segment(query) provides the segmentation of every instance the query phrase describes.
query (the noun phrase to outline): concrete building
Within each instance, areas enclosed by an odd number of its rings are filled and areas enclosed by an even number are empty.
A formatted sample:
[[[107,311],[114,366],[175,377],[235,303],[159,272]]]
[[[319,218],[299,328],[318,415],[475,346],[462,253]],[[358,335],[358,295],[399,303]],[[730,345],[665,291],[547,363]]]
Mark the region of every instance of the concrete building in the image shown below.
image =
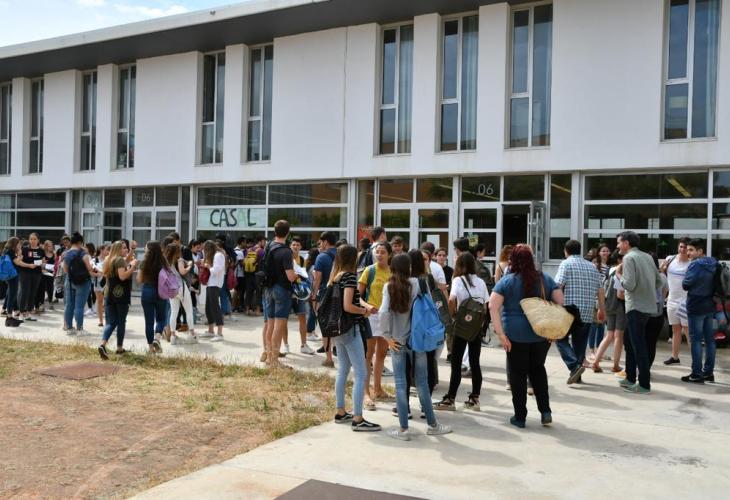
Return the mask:
[[[631,228],[642,235],[642,246],[663,256],[674,250],[678,236],[693,235],[708,239],[712,255],[730,260],[730,63],[730,0],[558,0],[537,2],[478,0],[255,0],[241,4],[0,49],[0,239],[38,229],[43,238],[57,239],[62,233],[78,229],[97,243],[125,236],[143,242],[177,228],[186,237],[226,230],[233,235],[265,233],[279,217],[291,220],[296,233],[313,240],[325,228],[353,241],[373,224],[381,224],[413,245],[429,239],[441,247],[463,234],[486,245],[491,260],[503,244],[530,241],[548,266],[562,257],[562,245],[570,236],[592,246],[603,240],[614,246],[616,232]]]

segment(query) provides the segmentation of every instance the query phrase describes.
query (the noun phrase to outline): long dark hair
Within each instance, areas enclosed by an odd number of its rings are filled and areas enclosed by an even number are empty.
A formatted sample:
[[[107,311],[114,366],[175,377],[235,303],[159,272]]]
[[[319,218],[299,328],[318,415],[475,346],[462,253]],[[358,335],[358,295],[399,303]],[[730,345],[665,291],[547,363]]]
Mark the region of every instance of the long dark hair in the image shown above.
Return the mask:
[[[337,249],[336,255],[328,284],[331,284],[339,280],[341,276],[344,272],[356,273],[357,257],[358,253],[357,248],[348,244],[342,244]]]
[[[453,276],[454,278],[463,276],[470,287],[474,286],[471,279],[471,275],[476,275],[476,258],[469,252],[462,252],[457,258],[455,263]]]
[[[538,282],[541,278],[540,272],[536,269],[533,254],[531,249],[528,245],[520,244],[515,246],[510,256],[510,262],[511,272],[516,275],[520,275],[522,279],[524,287],[524,296],[527,297],[535,296]]]
[[[17,247],[20,242],[20,239],[14,236],[10,238],[5,242],[4,251],[12,250],[10,251],[15,252],[17,252]]]
[[[181,248],[179,244],[175,243],[169,243],[166,248],[164,253],[166,262],[169,266],[176,267],[177,261],[180,257],[181,252]]]
[[[410,276],[413,277],[420,278],[424,277],[427,273],[425,267],[423,254],[420,249],[416,248],[408,250],[407,254],[410,259]]]
[[[412,272],[412,260],[410,256],[405,254],[397,254],[391,261],[390,265],[391,275],[387,283],[390,300],[390,308],[393,312],[400,313],[406,313],[410,310],[411,286],[409,278]]]
[[[141,270],[142,274],[142,280],[144,283],[151,284],[157,283],[160,270],[166,265],[162,251],[160,241],[149,241],[147,244],[147,250],[143,265]]]

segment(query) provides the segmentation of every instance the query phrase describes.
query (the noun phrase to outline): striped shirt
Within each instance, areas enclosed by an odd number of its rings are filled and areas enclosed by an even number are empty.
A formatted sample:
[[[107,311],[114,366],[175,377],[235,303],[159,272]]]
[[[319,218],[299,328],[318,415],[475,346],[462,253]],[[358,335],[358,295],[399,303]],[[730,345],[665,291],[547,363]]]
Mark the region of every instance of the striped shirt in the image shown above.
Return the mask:
[[[575,305],[579,310],[582,323],[591,323],[593,319],[593,313],[596,303],[598,290],[601,286],[602,276],[593,264],[580,256],[572,255],[562,262],[559,267],[555,280],[559,284],[564,286],[565,305]]]

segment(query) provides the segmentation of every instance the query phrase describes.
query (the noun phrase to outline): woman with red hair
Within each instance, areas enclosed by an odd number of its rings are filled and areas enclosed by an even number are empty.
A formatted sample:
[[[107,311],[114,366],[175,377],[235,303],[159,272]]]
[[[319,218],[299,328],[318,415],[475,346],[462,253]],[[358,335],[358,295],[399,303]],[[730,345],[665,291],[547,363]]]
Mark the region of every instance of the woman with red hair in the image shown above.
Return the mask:
[[[533,386],[542,425],[549,425],[552,421],[549,399],[547,374],[544,366],[550,343],[535,333],[520,306],[520,301],[525,298],[544,295],[548,300],[563,305],[563,293],[550,276],[536,269],[531,248],[527,245],[516,245],[510,256],[510,273],[504,276],[496,285],[492,293],[489,304],[493,324],[506,352],[510,367],[510,378],[515,415],[510,418],[510,423],[520,428],[524,428],[527,414],[527,379],[528,375]]]

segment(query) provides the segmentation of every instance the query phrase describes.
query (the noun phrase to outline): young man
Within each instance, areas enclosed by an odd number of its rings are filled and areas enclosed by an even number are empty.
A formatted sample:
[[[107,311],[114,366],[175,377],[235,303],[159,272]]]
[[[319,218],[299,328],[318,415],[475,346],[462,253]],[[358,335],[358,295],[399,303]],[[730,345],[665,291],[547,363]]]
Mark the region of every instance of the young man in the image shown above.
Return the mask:
[[[439,289],[448,297],[448,286],[444,272],[443,267],[434,260],[435,254],[435,246],[433,243],[426,241],[421,246],[421,250],[426,252],[430,255],[429,269],[430,273],[433,277],[435,282]]]
[[[564,362],[570,371],[567,383],[572,384],[580,381],[581,375],[585,370],[584,363],[589,331],[593,320],[593,312],[597,298],[598,302],[598,320],[603,321],[605,317],[604,293],[601,274],[592,263],[582,257],[581,252],[581,243],[575,240],[570,240],[565,243],[564,252],[566,259],[560,264],[555,281],[563,290],[565,301],[565,306],[573,306],[579,311],[567,335],[557,342],[557,347]]]
[[[699,239],[692,239],[687,246],[688,255],[691,260],[682,283],[683,288],[687,291],[687,299],[686,304],[689,328],[689,334],[692,362],[692,371],[690,375],[684,376],[680,379],[685,382],[695,383],[714,382],[714,367],[716,347],[714,338],[713,319],[716,308],[714,300],[714,277],[718,264],[717,260],[704,254],[704,242]],[[703,368],[703,356],[702,341],[705,345],[705,356]]]
[[[359,259],[357,267],[358,277],[359,277],[363,270],[374,263],[372,252],[372,244],[387,241],[387,237],[386,230],[380,226],[376,226],[372,228],[370,234],[371,246],[367,250],[363,252]]]
[[[625,231],[617,235],[617,247],[624,259],[617,269],[616,274],[625,292],[625,306],[627,322],[627,335],[625,335],[626,365],[626,379],[619,382],[626,392],[645,394],[650,393],[650,366],[646,338],[646,326],[650,315],[655,314],[657,306],[656,290],[662,286],[663,282],[651,256],[637,248],[640,242],[639,235],[632,231]]]
[[[314,355],[315,351],[307,344],[307,325],[308,301],[304,299],[292,298],[292,311],[296,314],[298,321],[301,346],[299,351],[303,354]],[[306,271],[304,267],[304,259],[299,255],[302,248],[302,240],[298,237],[293,237],[290,244],[290,248],[292,252],[294,267],[298,279],[305,279]],[[289,354],[288,335],[288,328],[284,334],[284,352]]]
[[[319,253],[312,268],[312,294],[310,301],[316,312],[319,303],[324,295],[333,265],[335,260],[336,252],[335,244],[336,242],[336,237],[333,232],[326,231],[321,234],[319,241]],[[326,358],[322,365],[328,367],[334,367],[334,362],[332,358],[332,354],[328,339],[323,339],[323,347],[317,352],[326,353]]]
[[[275,238],[268,247],[268,266],[264,256],[264,271],[267,277],[267,286],[264,290],[264,300],[265,344],[267,351],[267,362],[272,368],[280,365],[278,360],[282,338],[287,326],[288,317],[292,307],[292,293],[291,284],[296,278],[293,266],[292,252],[286,244],[286,240],[290,229],[289,223],[284,220],[278,220],[274,226]]]
[[[686,311],[686,305],[687,292],[682,288],[682,283],[690,263],[687,246],[690,238],[684,237],[679,240],[677,254],[666,258],[661,270],[666,274],[668,282],[669,292],[667,300],[667,317],[672,330],[672,354],[663,364],[668,365],[680,363],[679,352],[683,336],[687,338],[688,326]]]

